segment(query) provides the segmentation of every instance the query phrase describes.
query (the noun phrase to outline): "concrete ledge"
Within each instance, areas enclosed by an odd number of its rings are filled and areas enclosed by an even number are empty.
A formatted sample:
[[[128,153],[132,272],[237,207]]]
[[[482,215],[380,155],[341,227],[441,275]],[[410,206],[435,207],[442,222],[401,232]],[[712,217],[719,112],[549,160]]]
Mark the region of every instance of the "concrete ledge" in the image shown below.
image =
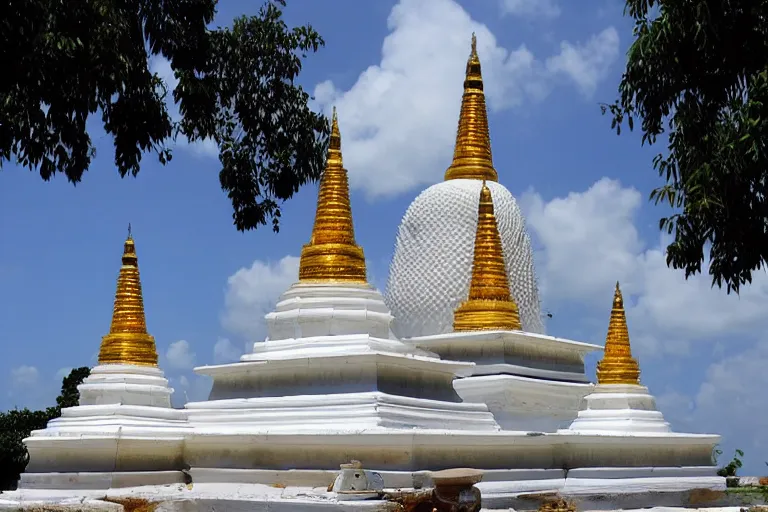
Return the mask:
[[[136,471],[134,472],[88,472],[66,473],[23,473],[19,482],[19,489],[36,489],[72,491],[77,490],[101,490],[158,485],[181,484],[185,483],[186,475],[180,471]]]

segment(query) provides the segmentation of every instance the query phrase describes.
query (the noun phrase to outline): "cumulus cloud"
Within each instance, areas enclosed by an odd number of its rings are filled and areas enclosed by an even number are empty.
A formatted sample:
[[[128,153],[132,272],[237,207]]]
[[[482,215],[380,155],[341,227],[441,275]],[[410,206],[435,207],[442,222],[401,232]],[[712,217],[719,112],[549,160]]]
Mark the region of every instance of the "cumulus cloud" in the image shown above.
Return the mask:
[[[189,343],[185,340],[179,340],[170,344],[166,352],[166,358],[170,367],[177,369],[190,369],[194,367],[196,354],[192,351]]]
[[[552,18],[557,17],[561,14],[561,10],[554,0],[500,0],[502,15],[511,15],[520,16],[528,18]]]
[[[31,409],[39,409],[50,406],[55,396],[61,381],[55,382],[54,379],[41,379],[40,372],[37,367],[30,365],[21,365],[10,370],[6,377],[7,381],[6,392],[8,403],[11,407],[22,408],[27,407]]]
[[[242,350],[240,349],[228,339],[224,338],[219,338],[214,346],[213,353],[214,351],[214,363],[217,364],[232,362],[237,361],[242,354]]]
[[[561,42],[560,54],[547,58],[546,66],[549,71],[554,74],[560,73],[570,78],[578,87],[584,96],[589,97],[594,93],[599,82],[606,78],[612,64],[616,59],[618,55],[619,38],[617,30],[611,27],[593,36],[585,44],[572,44],[566,41]]]
[[[625,288],[633,283],[626,283],[632,276],[643,246],[634,224],[635,217],[641,202],[641,195],[637,190],[622,187],[617,181],[603,179],[594,184],[589,190],[546,201],[536,193],[530,192],[523,195],[521,205],[525,211],[528,226],[542,247],[538,260],[543,295],[565,299],[585,299],[605,300],[606,290],[610,292],[616,280],[622,280]]]
[[[346,162],[352,186],[364,190],[369,197],[393,195],[439,179],[449,162],[459,113],[465,62],[468,56],[470,33],[476,32],[483,69],[486,94],[490,110],[495,111],[519,105],[525,101],[541,101],[560,83],[573,83],[583,94],[591,94],[618,55],[618,33],[609,27],[583,44],[563,42],[558,53],[542,59],[535,56],[524,44],[514,49],[501,48],[487,26],[475,20],[454,0],[401,0],[393,8],[387,21],[390,32],[383,42],[380,62],[365,69],[350,90],[342,91],[331,80],[318,84],[313,92],[319,107],[328,112],[333,104],[337,106]]]
[[[544,300],[551,302],[573,301],[609,309],[613,286],[618,279],[622,284],[633,342],[636,347],[649,352],[685,353],[692,343],[707,342],[714,344],[724,336],[749,333],[768,326],[768,276],[761,272],[756,274],[752,285],[744,288],[740,295],[728,294],[717,288],[713,288],[705,265],[702,274],[686,279],[681,271],[667,268],[664,253],[667,241],[660,238],[657,244],[649,247],[642,241],[635,227],[635,222],[641,203],[641,194],[633,188],[622,187],[619,182],[604,178],[585,191],[546,201],[533,191],[521,197],[529,228],[539,247],[536,256]]]
[[[751,467],[764,467],[762,462],[768,458],[768,439],[764,436],[768,428],[768,394],[764,393],[768,385],[768,340],[763,339],[746,350],[729,355],[709,366],[704,380],[694,394],[690,396],[677,392],[669,392],[658,397],[657,404],[667,419],[679,430],[698,432],[706,431],[725,434],[721,448],[723,452],[721,463],[727,463],[737,448],[745,451],[745,461]]]
[[[300,259],[294,256],[286,256],[277,262],[265,262],[257,260],[248,268],[241,268],[228,278],[225,296],[225,309],[221,317],[222,325],[230,332],[244,337],[249,341],[256,341],[263,340],[266,335],[264,316],[271,311],[280,295],[292,284],[298,280],[298,271]]]
[[[11,374],[12,383],[14,387],[23,387],[36,385],[39,380],[39,370],[34,366],[22,365],[12,369]]]

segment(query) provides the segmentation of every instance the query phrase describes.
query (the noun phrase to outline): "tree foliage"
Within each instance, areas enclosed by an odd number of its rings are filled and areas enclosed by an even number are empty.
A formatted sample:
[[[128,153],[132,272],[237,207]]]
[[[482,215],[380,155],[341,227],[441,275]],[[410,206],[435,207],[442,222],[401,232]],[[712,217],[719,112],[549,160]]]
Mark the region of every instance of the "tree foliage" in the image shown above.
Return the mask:
[[[635,119],[640,121],[643,144],[653,144],[665,133],[668,138],[667,149],[655,157],[652,164],[666,183],[651,193],[652,201],[673,207],[673,214],[660,220],[660,228],[675,236],[667,251],[667,264],[674,268],[685,270],[686,278],[701,271],[706,254],[713,284],[738,292],[741,285],[752,281],[752,272],[763,267],[768,259],[768,205],[766,201],[768,162],[768,0],[627,0],[625,12],[635,20],[634,41],[629,50],[626,68],[619,86],[619,98],[613,105],[603,105],[603,111],[611,114],[613,127],[619,134],[624,121],[632,130]]]
[[[722,467],[718,468],[717,473],[718,476],[727,477],[733,477],[737,476],[737,472],[743,465],[742,459],[744,456],[744,452],[740,449],[736,449],[733,456],[732,460]],[[716,454],[718,455],[722,454],[722,450],[717,450]]]
[[[29,457],[22,440],[28,437],[32,431],[45,428],[49,421],[59,417],[63,408],[76,406],[80,397],[77,388],[90,373],[90,369],[86,366],[72,370],[63,380],[60,395],[56,398],[57,405],[38,411],[32,411],[27,408],[0,413],[0,490],[14,489],[21,474],[27,465]]]
[[[5,77],[0,81],[0,161],[14,161],[38,172],[45,181],[62,172],[71,183],[79,183],[96,153],[88,128],[88,120],[98,113],[104,130],[114,139],[114,163],[121,177],[138,174],[144,152],[154,151],[163,165],[172,158],[171,145],[178,135],[192,142],[210,138],[219,146],[220,184],[232,202],[234,223],[239,230],[248,230],[271,221],[278,230],[281,202],[290,198],[300,186],[319,177],[324,161],[324,149],[329,131],[327,119],[308,108],[309,95],[294,82],[302,68],[302,59],[323,45],[322,37],[308,25],[289,29],[281,17],[285,0],[267,0],[256,16],[237,18],[230,28],[208,29],[215,15],[217,0],[145,0],[64,2],[52,0],[28,0],[6,4],[0,19],[0,63]],[[172,119],[166,102],[170,91],[160,75],[149,70],[148,58],[167,58],[178,82],[171,96],[178,105],[181,119]]]

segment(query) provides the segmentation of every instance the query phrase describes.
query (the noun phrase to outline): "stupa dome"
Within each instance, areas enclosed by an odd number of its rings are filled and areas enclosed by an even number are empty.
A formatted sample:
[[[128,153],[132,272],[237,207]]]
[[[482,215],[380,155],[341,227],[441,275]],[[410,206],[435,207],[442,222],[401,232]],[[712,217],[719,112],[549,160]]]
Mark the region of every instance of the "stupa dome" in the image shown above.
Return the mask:
[[[543,334],[544,329],[541,314],[531,246],[521,211],[511,193],[498,182],[498,174],[493,164],[480,61],[476,49],[476,41],[473,34],[472,49],[467,65],[453,161],[445,174],[445,181],[423,191],[408,208],[399,227],[387,286],[386,301],[395,318],[392,331],[400,337],[413,337],[452,332],[454,311],[468,296],[472,271],[475,237],[478,220],[478,201],[483,184],[487,182],[492,197],[512,298],[517,303],[523,331]]]
[[[477,204],[483,182],[475,179],[455,179],[436,184],[423,191],[408,208],[398,229],[393,259],[391,263],[385,299],[395,318],[393,327],[394,333],[402,338],[452,332],[454,310],[468,298],[478,214]],[[516,201],[507,188],[497,182],[486,182],[492,197],[512,295],[518,306],[523,330],[538,333],[544,332],[530,240],[525,228],[524,218]]]

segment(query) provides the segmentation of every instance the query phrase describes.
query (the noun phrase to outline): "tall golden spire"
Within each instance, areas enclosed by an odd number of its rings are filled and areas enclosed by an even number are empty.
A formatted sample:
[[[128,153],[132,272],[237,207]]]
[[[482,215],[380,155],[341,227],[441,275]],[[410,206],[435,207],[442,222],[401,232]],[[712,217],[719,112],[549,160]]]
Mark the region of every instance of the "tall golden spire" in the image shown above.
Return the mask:
[[[134,244],[129,223],[128,236],[124,244],[124,252],[122,258],[122,264],[118,278],[112,320],[109,334],[103,337],[98,360],[99,364],[126,364],[152,366],[157,366],[158,358],[154,338],[147,332],[138,262]]]
[[[341,148],[341,140],[335,107],[333,111],[331,133],[326,165],[320,183],[315,221],[310,242],[303,247],[300,261],[299,280],[303,282],[343,282],[366,283],[366,267],[363,249],[356,244],[350,203],[347,171],[343,167]]]
[[[521,330],[521,324],[517,305],[511,296],[502,247],[490,190],[484,181],[479,199],[478,220],[475,242],[472,273],[468,299],[457,308],[454,314],[454,331],[507,330]]]
[[[639,378],[640,372],[638,362],[632,357],[627,324],[621,291],[617,281],[613,302],[603,358],[597,365],[597,376],[598,384],[624,384],[639,385]]]
[[[471,51],[466,67],[466,74],[464,84],[464,89],[453,160],[445,175],[445,180],[460,179],[474,179],[498,182],[498,175],[493,165],[486,106],[485,102],[481,66],[476,47],[476,37],[473,32]]]

